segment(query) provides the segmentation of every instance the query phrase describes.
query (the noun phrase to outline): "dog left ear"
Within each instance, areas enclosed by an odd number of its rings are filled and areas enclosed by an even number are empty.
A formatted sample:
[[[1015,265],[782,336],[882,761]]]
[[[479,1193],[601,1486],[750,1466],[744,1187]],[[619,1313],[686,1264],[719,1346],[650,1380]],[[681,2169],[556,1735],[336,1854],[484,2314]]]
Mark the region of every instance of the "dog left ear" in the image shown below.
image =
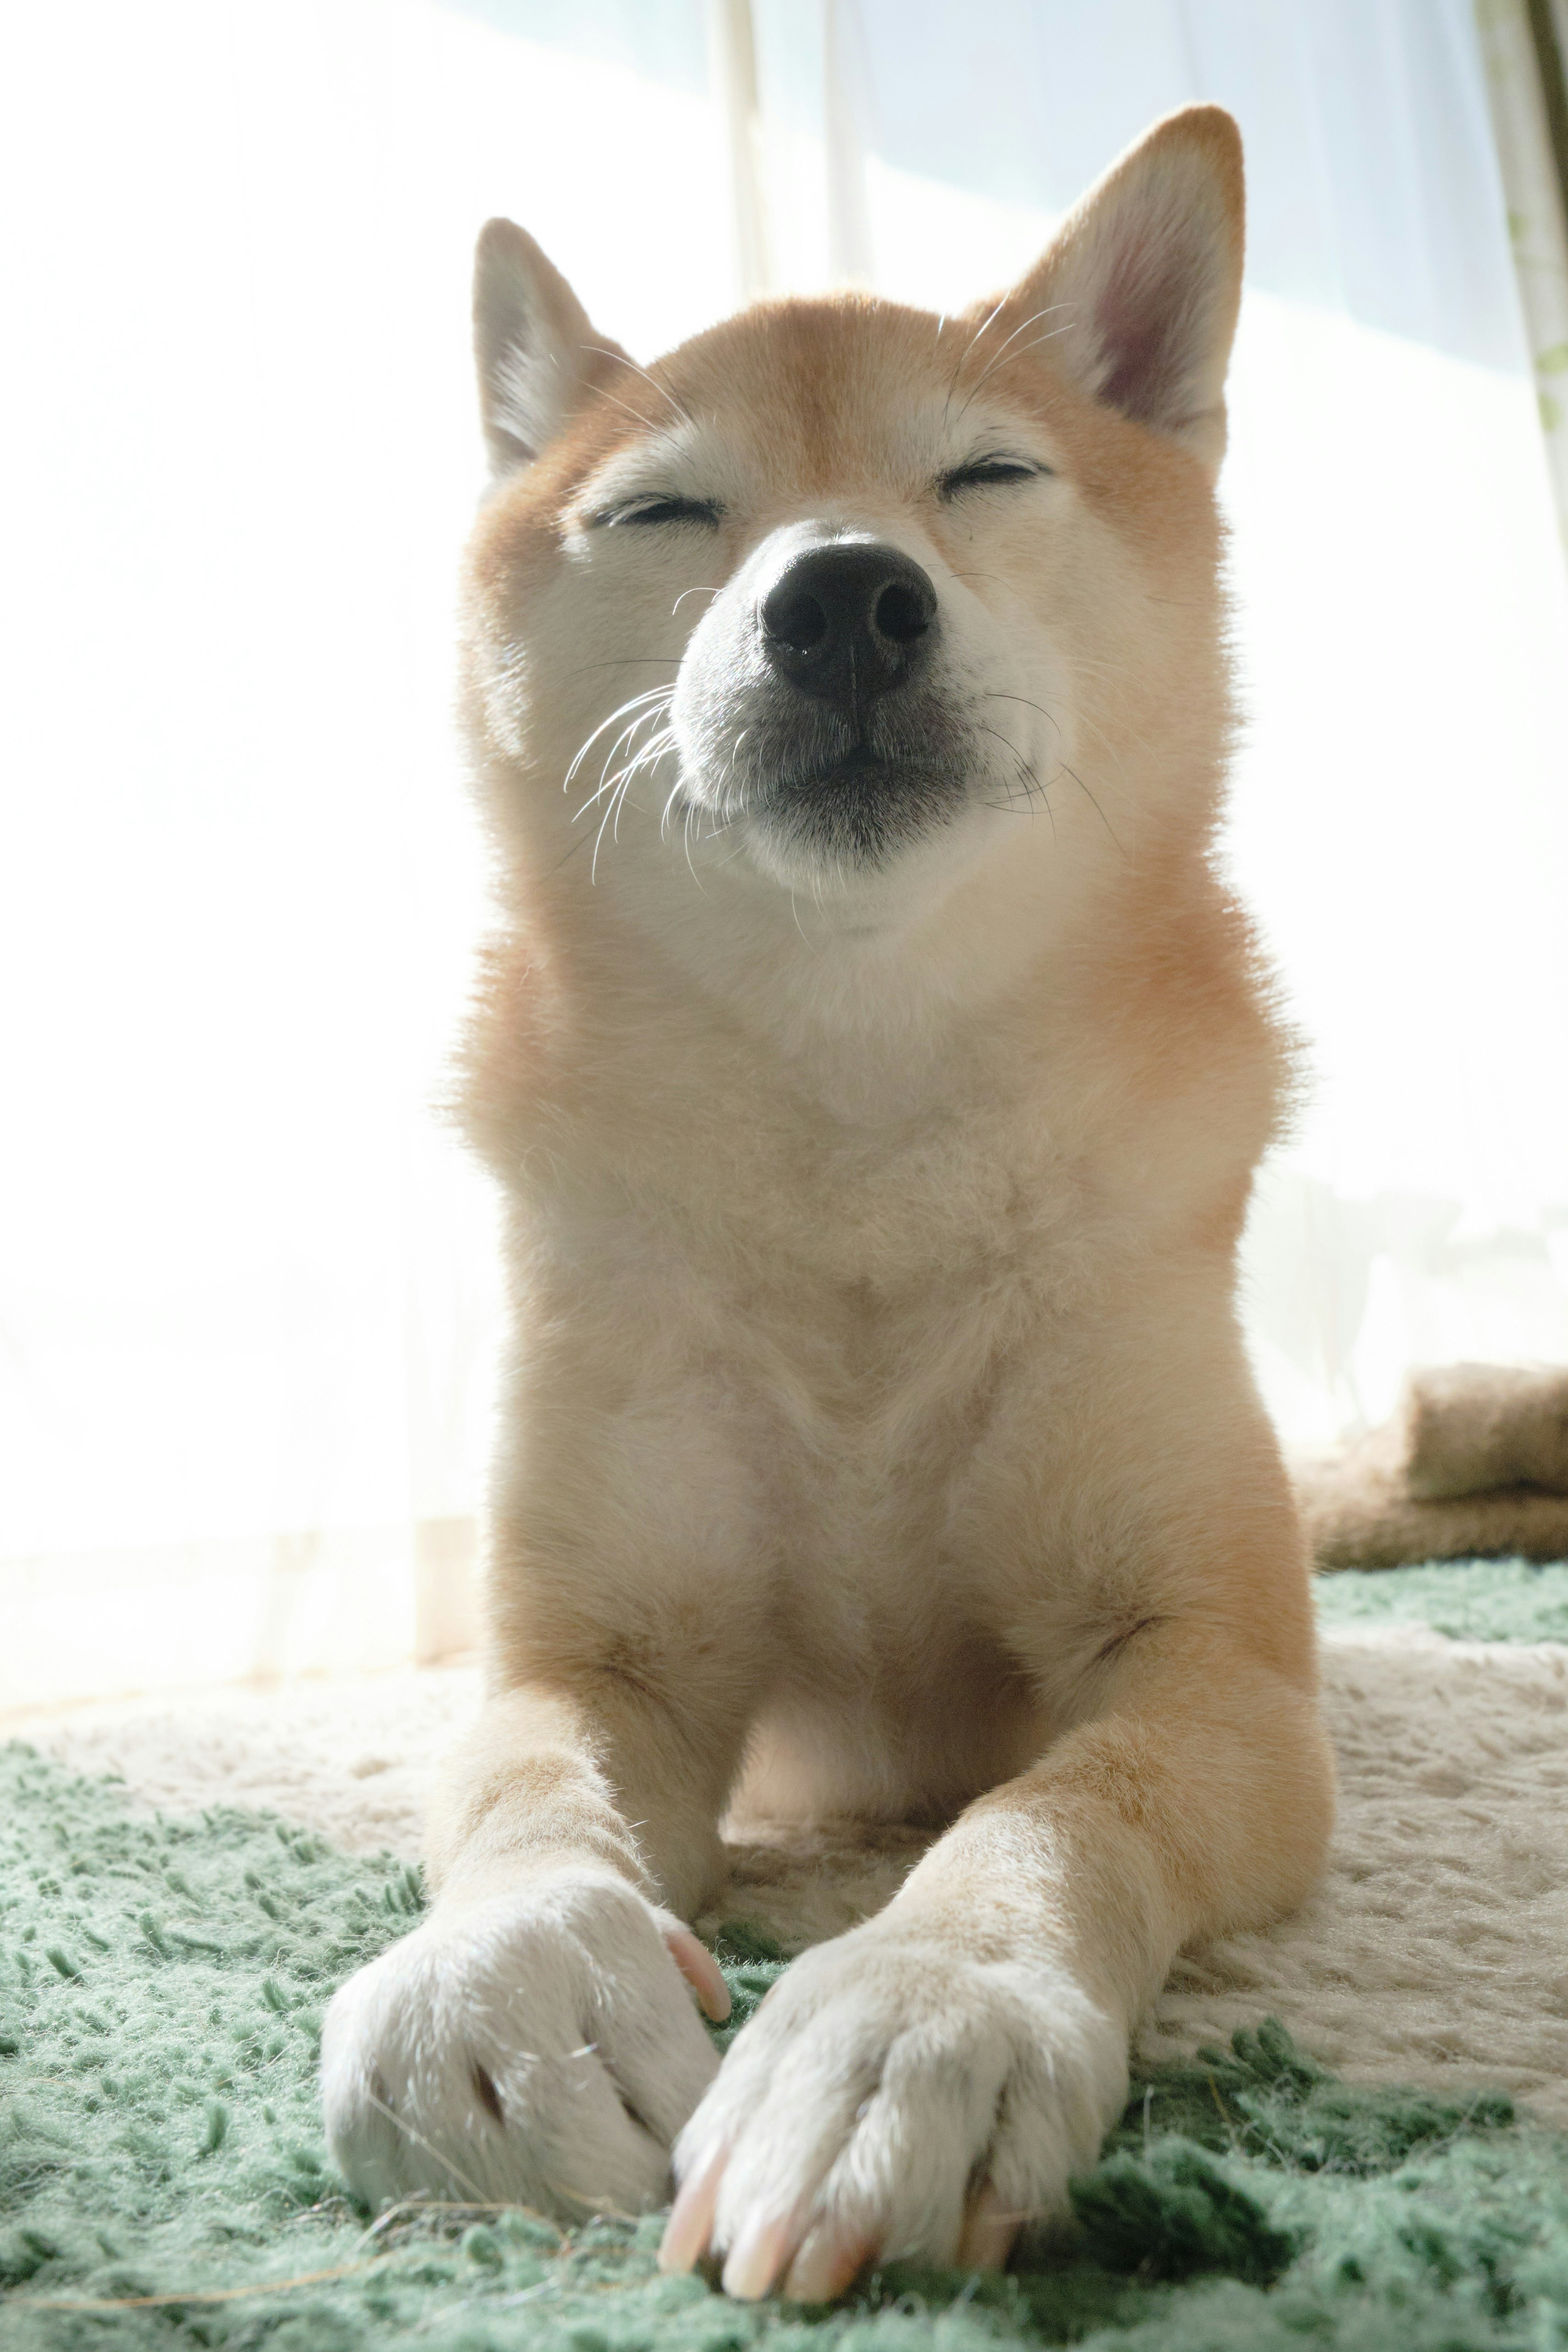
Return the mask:
[[[495,476],[532,463],[574,415],[599,380],[628,362],[621,347],[598,333],[568,282],[528,235],[507,219],[488,221],[477,244],[474,286],[474,331],[483,426]]]
[[[1129,149],[1076,205],[1051,247],[1008,303],[1008,316],[1061,306],[1040,322],[1054,363],[1105,404],[1179,442],[1216,471],[1225,452],[1226,425],[1223,388],[1239,303],[1244,241],[1244,182],[1240,135],[1232,116],[1218,107],[1198,104],[1167,116]]]

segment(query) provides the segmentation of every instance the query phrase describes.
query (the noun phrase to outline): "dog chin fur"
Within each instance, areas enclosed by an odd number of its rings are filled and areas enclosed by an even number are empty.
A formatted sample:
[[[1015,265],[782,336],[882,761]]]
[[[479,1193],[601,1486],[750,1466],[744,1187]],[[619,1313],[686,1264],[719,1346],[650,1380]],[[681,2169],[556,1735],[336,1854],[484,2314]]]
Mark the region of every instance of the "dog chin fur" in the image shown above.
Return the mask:
[[[444,1774],[430,1827],[431,1918],[337,1995],[327,2021],[323,2084],[333,2150],[367,2197],[475,2193],[574,2212],[678,2198],[664,2245],[672,2269],[714,2255],[733,2294],[833,2295],[873,2256],[997,2263],[1025,2220],[1053,2217],[1124,2095],[1127,2038],[1181,1945],[1290,1908],[1319,1872],[1333,1811],[1301,1531],[1236,1325],[1234,1261],[1256,1163],[1279,1127],[1292,1066],[1251,935],[1212,857],[1232,721],[1215,475],[1242,253],[1240,147],[1228,116],[1197,107],[1158,124],[1089,194],[1021,285],[953,320],[859,296],[758,305],[642,371],[606,341],[532,240],[503,222],[481,240],[476,298],[482,404],[497,475],[466,562],[465,697],[501,903],[463,1057],[462,1119],[503,1192],[512,1330],[488,1514],[488,1702]],[[797,1963],[715,2072],[682,1972],[713,2002],[711,1971],[680,1929],[720,1884],[729,1811],[924,1819],[948,1825],[884,1914]]]

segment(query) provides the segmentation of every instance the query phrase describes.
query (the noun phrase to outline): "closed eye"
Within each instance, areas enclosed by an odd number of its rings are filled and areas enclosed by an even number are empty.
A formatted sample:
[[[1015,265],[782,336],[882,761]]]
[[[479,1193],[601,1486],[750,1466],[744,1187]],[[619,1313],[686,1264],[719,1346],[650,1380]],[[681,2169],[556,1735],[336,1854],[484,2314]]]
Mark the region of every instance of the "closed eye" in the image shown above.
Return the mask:
[[[970,489],[1032,480],[1050,474],[1052,469],[1033,460],[998,456],[977,458],[946,472],[938,478],[937,492],[946,500]]]
[[[592,518],[596,524],[607,527],[628,525],[665,526],[695,523],[707,528],[716,527],[724,510],[717,501],[690,499],[677,497],[649,496],[618,508],[602,511]]]

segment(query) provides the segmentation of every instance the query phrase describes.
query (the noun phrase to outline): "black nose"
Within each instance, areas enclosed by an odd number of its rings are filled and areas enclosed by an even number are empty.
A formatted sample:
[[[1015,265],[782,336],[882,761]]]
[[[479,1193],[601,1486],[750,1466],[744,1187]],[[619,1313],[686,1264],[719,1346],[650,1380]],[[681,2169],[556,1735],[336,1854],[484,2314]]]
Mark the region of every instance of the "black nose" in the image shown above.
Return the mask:
[[[811,696],[855,708],[905,683],[934,638],[937,600],[932,582],[921,567],[891,545],[864,541],[821,545],[789,561],[762,598],[758,609],[763,645],[773,668]]]

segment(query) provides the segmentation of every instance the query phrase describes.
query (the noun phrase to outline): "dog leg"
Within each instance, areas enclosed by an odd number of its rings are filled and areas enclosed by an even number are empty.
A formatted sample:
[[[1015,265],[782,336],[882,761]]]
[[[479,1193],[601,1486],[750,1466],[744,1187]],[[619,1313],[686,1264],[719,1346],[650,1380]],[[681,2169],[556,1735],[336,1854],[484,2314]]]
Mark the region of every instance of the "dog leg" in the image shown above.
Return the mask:
[[[498,1694],[449,1765],[434,1808],[430,1854],[438,1896],[427,1921],[343,1986],[328,2011],[323,2040],[323,2093],[330,2147],[347,2179],[372,2204],[412,2197],[465,2202],[518,2202],[574,2218],[601,2206],[643,2210],[668,2195],[671,2143],[716,2074],[716,2059],[694,2008],[689,1984],[715,2017],[728,2010],[723,1978],[668,1900],[688,1912],[707,1890],[718,1865],[717,1816],[741,1745],[731,1677],[718,1705],[688,1675],[679,1709],[608,1673],[576,1689],[538,1684]]]
[[[321,2080],[330,2147],[350,2182],[372,2203],[410,2196],[519,2202],[574,2218],[601,2204],[641,2210],[668,2194],[671,2143],[713,2077],[716,2063],[682,1972],[716,2009],[726,2000],[717,1974],[683,1924],[716,1887],[722,1864],[717,1828],[769,1664],[769,1572],[749,1474],[727,1437],[721,1400],[650,1343],[640,1354],[641,1388],[609,1356],[592,1357],[593,1316],[539,1297],[526,1371],[508,1400],[489,1528],[487,1706],[441,1775],[427,1825],[427,1857],[437,1896],[426,1922],[342,1987],[327,2012]],[[635,1301],[623,1282],[605,1319],[635,1322]]]
[[[998,2263],[1024,2221],[1061,2212],[1070,2174],[1091,2161],[1126,2094],[1128,2037],[1185,1941],[1281,1914],[1305,1895],[1320,1868],[1332,1814],[1332,1772],[1311,1689],[1310,1656],[1297,1676],[1221,1622],[1155,1622],[1124,1643],[1099,1689],[1096,1714],[1063,1737],[1035,1767],[975,1802],[925,1858],[883,1915],[799,1959],[734,2044],[718,2080],[681,2137],[676,2162],[684,2185],[665,2236],[665,2266],[683,2270],[712,2245],[731,2294],[754,2298],[777,2284],[800,2300],[836,2295],[869,2257]]]

